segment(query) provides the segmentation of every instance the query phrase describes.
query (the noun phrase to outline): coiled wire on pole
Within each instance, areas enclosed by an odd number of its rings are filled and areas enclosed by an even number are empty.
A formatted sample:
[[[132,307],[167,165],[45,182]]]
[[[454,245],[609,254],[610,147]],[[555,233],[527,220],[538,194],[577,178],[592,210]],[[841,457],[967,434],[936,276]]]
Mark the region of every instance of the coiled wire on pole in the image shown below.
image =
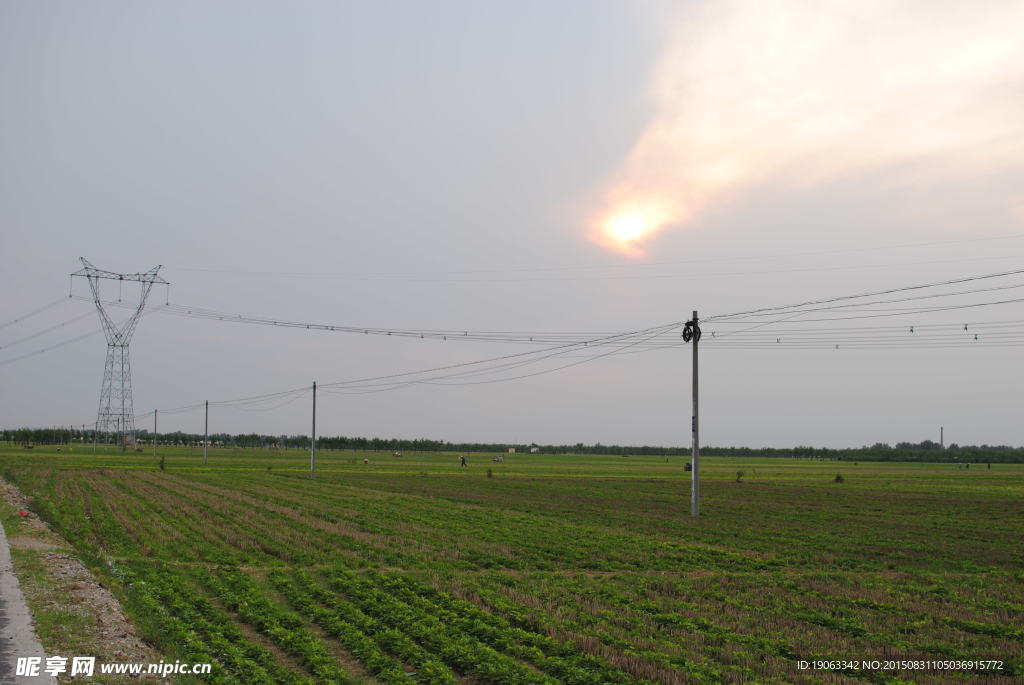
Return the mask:
[[[682,338],[684,342],[699,341],[701,336],[701,328],[691,320],[686,322],[682,334]]]

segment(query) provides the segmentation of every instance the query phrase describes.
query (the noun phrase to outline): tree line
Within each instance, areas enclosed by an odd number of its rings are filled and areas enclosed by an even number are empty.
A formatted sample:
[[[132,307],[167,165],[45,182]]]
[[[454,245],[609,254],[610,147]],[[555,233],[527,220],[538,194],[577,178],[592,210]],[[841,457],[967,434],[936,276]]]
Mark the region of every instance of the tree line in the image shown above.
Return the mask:
[[[901,442],[892,445],[881,443],[855,448],[834,448],[803,446],[784,448],[719,447],[711,446],[701,447],[701,455],[732,457],[792,457],[825,460],[854,461],[898,461],[1024,463],[1024,447],[983,445],[977,446],[961,446],[954,443],[946,447],[928,439],[919,443]],[[569,454],[653,456],[691,456],[691,447],[633,446],[576,443],[559,445],[469,442],[452,442],[422,438],[414,439],[325,436],[317,438],[318,449],[405,452],[492,452],[507,453],[510,448],[518,453]],[[91,444],[94,438],[92,429],[56,428],[24,428],[0,430],[0,441],[19,444]],[[209,435],[210,445],[247,448],[310,449],[310,438],[306,435],[283,435],[214,433]],[[158,443],[172,445],[202,445],[203,434],[176,432],[158,434]],[[140,444],[152,444],[152,436],[148,430],[138,430],[136,436]]]

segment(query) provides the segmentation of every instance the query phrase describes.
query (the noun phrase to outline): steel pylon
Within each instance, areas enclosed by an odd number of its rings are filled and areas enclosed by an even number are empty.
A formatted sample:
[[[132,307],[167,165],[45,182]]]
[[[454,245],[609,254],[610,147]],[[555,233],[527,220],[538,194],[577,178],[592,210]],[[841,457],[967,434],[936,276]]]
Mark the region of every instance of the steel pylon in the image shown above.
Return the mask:
[[[142,273],[123,274],[97,269],[84,258],[80,258],[84,268],[70,275],[84,277],[88,280],[93,298],[108,345],[95,430],[98,437],[102,433],[106,442],[111,435],[116,435],[118,445],[125,447],[135,442],[135,431],[129,351],[129,344],[145,306],[150,291],[155,283],[168,284],[166,280],[158,275],[161,265]],[[141,291],[138,303],[130,317],[120,324],[116,324],[107,312],[100,297],[100,283],[102,279],[141,283]]]

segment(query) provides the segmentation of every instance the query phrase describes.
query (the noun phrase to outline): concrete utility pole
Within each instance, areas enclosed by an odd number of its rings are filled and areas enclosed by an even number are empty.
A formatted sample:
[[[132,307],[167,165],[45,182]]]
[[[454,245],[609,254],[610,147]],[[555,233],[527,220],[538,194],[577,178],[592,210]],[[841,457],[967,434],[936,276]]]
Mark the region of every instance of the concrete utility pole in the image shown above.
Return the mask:
[[[154,418],[153,441],[153,456],[156,457],[157,455],[157,420],[158,410],[154,409]]]
[[[940,448],[944,448],[944,427],[940,426]]]
[[[312,388],[313,392],[312,407],[311,457],[310,468],[310,472],[311,478],[315,477],[316,443],[316,382],[314,382]]]
[[[699,339],[698,312],[693,310],[693,326],[695,330],[693,341],[692,382],[692,404],[693,408],[692,425],[693,440],[692,449],[692,477],[691,500],[691,517],[699,517],[699,410],[698,375],[698,343]]]
[[[208,462],[208,447],[209,443],[208,434],[208,416],[209,404],[208,399],[205,403],[204,435],[204,467]]]
[[[701,334],[699,326],[698,312],[694,309],[692,321],[686,322],[682,335],[684,342],[692,342],[693,347],[692,368],[692,452],[691,471],[692,475],[691,486],[691,517],[699,517],[699,424],[698,381],[698,344]]]

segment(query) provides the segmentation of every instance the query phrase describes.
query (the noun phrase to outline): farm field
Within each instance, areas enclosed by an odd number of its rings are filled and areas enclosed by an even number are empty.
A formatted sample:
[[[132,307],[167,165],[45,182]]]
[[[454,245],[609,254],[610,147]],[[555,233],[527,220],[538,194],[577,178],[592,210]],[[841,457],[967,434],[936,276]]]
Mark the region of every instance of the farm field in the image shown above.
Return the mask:
[[[31,508],[74,545],[80,556],[115,587],[140,630],[167,658],[216,664],[203,683],[562,683],[1019,682],[1024,675],[1024,465],[859,463],[785,459],[702,458],[702,518],[689,517],[689,477],[680,458],[509,454],[501,464],[473,453],[463,469],[456,454],[318,452],[316,479],[309,479],[309,454],[301,451],[213,450],[205,467],[200,449],[164,448],[165,471],[150,454],[0,449],[0,473],[34,500]],[[981,672],[927,669],[800,669],[799,661],[1001,661],[1002,670]]]

